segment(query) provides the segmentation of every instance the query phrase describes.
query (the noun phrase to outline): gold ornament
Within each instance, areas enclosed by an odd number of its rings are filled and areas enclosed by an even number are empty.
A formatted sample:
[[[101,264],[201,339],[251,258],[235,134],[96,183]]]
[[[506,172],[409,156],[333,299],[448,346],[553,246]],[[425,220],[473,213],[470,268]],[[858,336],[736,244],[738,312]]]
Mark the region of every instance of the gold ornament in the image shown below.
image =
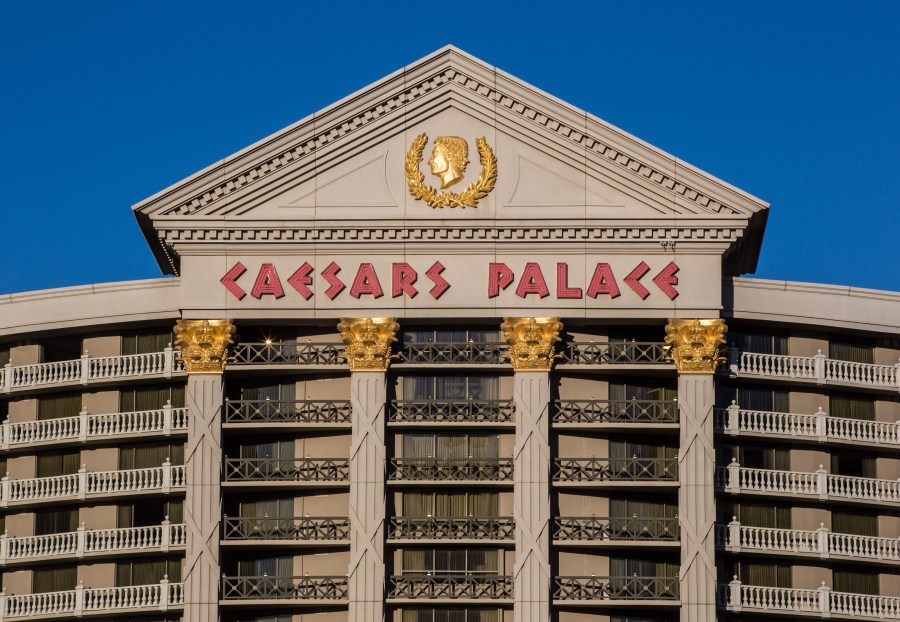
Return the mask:
[[[722,355],[722,347],[725,343],[725,334],[727,330],[724,319],[670,319],[666,327],[665,341],[671,348],[668,359],[673,361],[680,374],[712,374],[725,359]]]
[[[236,329],[230,320],[178,320],[175,327],[176,341],[176,348],[180,349],[179,359],[183,364],[188,374],[222,374],[228,358],[228,348],[233,342],[233,337]]]
[[[433,208],[454,207],[476,207],[478,200],[486,196],[493,189],[497,179],[497,162],[495,156],[483,137],[476,139],[482,170],[479,178],[461,193],[443,192],[438,193],[435,188],[424,183],[424,176],[419,167],[422,160],[424,147],[428,139],[425,134],[420,134],[413,142],[406,156],[405,169],[410,192],[415,199],[424,201]],[[442,190],[462,180],[468,158],[468,150],[465,140],[459,137],[438,137],[435,141],[434,152],[429,162],[433,173],[442,180]]]
[[[549,318],[504,318],[501,328],[504,332],[509,348],[507,355],[515,371],[550,371],[553,361],[561,355],[555,354],[555,345],[560,339],[559,333],[564,326],[556,316]]]
[[[400,325],[392,318],[342,318],[337,327],[341,335],[341,339],[346,347],[346,357],[351,371],[386,371],[393,356],[391,352],[391,344],[397,340],[396,335]]]

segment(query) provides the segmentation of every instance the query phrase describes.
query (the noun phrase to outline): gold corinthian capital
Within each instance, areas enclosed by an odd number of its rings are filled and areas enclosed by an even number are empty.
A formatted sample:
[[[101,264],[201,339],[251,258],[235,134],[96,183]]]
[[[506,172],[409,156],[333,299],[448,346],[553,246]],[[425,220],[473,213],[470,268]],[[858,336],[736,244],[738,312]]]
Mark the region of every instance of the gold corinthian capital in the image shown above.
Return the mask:
[[[175,327],[176,341],[176,348],[180,349],[179,358],[188,374],[222,374],[228,358],[228,348],[233,342],[235,327],[230,320],[178,320]]]
[[[340,333],[341,339],[346,347],[346,357],[351,371],[363,371],[382,372],[386,371],[392,358],[391,349],[392,344],[397,341],[396,334],[400,326],[394,318],[341,318],[337,327]]]
[[[506,341],[509,345],[508,356],[515,371],[550,371],[553,361],[559,355],[555,355],[555,345],[560,339],[559,335],[564,325],[556,317],[546,318],[504,318],[501,328],[504,332]]]
[[[723,319],[670,319],[666,327],[665,341],[671,348],[668,358],[673,361],[680,374],[712,374],[725,359],[722,355],[722,347],[725,343],[725,335],[727,328]]]

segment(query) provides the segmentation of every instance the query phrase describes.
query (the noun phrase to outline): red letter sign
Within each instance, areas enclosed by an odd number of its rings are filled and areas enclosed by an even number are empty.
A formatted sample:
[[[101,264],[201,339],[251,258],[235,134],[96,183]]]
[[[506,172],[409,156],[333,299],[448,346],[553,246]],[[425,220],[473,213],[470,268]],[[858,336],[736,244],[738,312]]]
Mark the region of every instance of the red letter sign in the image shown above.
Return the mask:
[[[252,296],[260,300],[263,295],[273,295],[277,300],[285,295],[279,277],[273,264],[266,263],[261,265],[260,269],[253,287],[251,291]]]
[[[608,294],[612,300],[620,295],[620,291],[610,266],[606,263],[598,263],[596,267],[587,291],[587,295],[595,298],[600,294]]]
[[[372,263],[363,263],[359,266],[358,271],[350,290],[350,295],[357,298],[364,294],[370,294],[377,298],[383,296],[383,291]]]
[[[392,266],[392,297],[397,297],[405,293],[411,298],[414,298],[418,293],[414,286],[417,279],[417,273],[410,264],[404,262],[402,263],[394,263]]]
[[[489,263],[489,275],[488,298],[497,297],[501,289],[506,289],[513,281],[514,275],[510,268],[505,263]]]
[[[578,299],[582,298],[583,290],[580,288],[573,288],[568,286],[568,265],[565,263],[557,263],[557,298],[562,299]]]
[[[436,261],[426,273],[426,276],[436,284],[431,289],[429,293],[436,299],[440,298],[442,294],[450,288],[450,284],[441,275],[445,268],[440,261]]]
[[[330,285],[330,286],[325,293],[328,298],[332,300],[345,288],[345,284],[335,275],[342,269],[333,261],[322,271],[322,275]]]
[[[235,281],[246,271],[246,267],[241,262],[237,262],[220,280],[224,287],[239,300],[243,299],[246,295],[246,293]]]
[[[532,262],[527,262],[523,272],[515,294],[524,299],[527,294],[533,293],[538,294],[541,299],[549,295],[549,291],[538,263]]]
[[[650,269],[646,263],[642,261],[635,269],[624,278],[624,282],[634,291],[635,291],[642,300],[647,298],[650,293],[639,281]]]
[[[303,264],[287,281],[305,300],[309,300],[313,293],[308,286],[312,284],[313,280],[311,274],[313,268],[308,262],[304,262]]]
[[[678,279],[675,275],[680,269],[674,262],[670,262],[657,276],[653,278],[653,282],[673,301],[680,293],[674,289],[673,285],[678,285]]]

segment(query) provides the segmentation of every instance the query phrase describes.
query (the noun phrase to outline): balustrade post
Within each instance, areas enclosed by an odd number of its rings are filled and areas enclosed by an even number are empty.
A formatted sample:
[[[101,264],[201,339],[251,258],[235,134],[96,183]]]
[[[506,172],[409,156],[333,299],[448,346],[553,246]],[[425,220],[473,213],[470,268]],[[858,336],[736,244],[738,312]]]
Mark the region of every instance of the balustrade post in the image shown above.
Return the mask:
[[[77,495],[79,500],[83,500],[86,498],[88,483],[88,479],[86,465],[82,464],[81,468],[77,471],[77,484],[78,488]]]
[[[0,593],[0,622],[4,622],[6,618],[7,604],[7,598],[6,593],[4,588]]]
[[[87,438],[88,426],[88,412],[86,408],[82,408],[82,409],[79,413],[79,430],[78,434],[79,440],[82,443],[86,442]]]
[[[164,377],[168,379],[172,378],[174,367],[175,358],[174,355],[174,350],[170,341],[164,351]]]
[[[818,589],[819,603],[819,611],[822,618],[830,618],[830,588],[825,585],[824,580]]]
[[[9,449],[10,441],[10,424],[8,419],[3,421],[0,425],[0,434],[2,434],[2,439],[0,439],[0,448],[5,451]]]
[[[86,349],[81,356],[81,362],[80,377],[82,385],[87,385],[89,381],[90,377],[90,367],[89,354]]]
[[[171,523],[167,514],[161,524],[161,551],[165,553],[169,551],[171,540]]]
[[[75,587],[74,617],[82,617],[84,608],[84,587],[83,582],[81,579]]]
[[[733,579],[729,584],[729,598],[728,607],[731,611],[740,612],[742,608],[741,589],[741,582],[735,574]]]
[[[826,384],[826,357],[820,348],[814,358],[814,366],[817,384]]]
[[[817,412],[813,414],[816,416],[816,427],[818,439],[818,442],[823,443],[827,442],[827,426],[828,422],[827,417],[827,413],[823,411],[822,407],[819,405]]]
[[[0,481],[0,507],[5,508],[8,506],[9,497],[10,493],[10,478],[8,474],[5,474]]]
[[[163,407],[163,434],[166,436],[170,436],[172,432],[173,424],[173,410],[171,400],[167,400],[166,404]]]
[[[820,527],[816,530],[818,542],[818,548],[821,559],[829,559],[829,530],[824,525],[824,523],[820,523]]]
[[[726,469],[727,473],[727,478],[725,488],[726,491],[733,494],[737,494],[740,489],[740,464],[738,463],[736,458],[732,458],[731,463],[727,465]]]
[[[823,500],[828,500],[828,473],[824,469],[824,465],[820,465],[815,473],[817,478],[817,487],[819,498]]]
[[[733,552],[740,552],[741,548],[741,538],[740,534],[741,524],[734,515],[732,520],[728,525],[728,541],[726,545],[726,550]]]
[[[7,560],[8,552],[8,530],[4,530],[3,534],[0,537],[0,565],[5,564]]]
[[[738,436],[740,431],[739,428],[739,418],[740,408],[734,400],[733,400],[730,406],[727,407],[727,414],[725,430],[726,434],[733,436]]]
[[[86,546],[86,529],[85,524],[83,521],[76,530],[76,557],[80,559],[84,557]]]
[[[13,366],[11,361],[4,366],[4,375],[3,390],[6,394],[11,392],[13,377]]]
[[[900,361],[894,365],[895,369],[894,375],[897,388],[900,393]],[[9,372],[7,372],[7,376],[9,376]]]
[[[164,612],[168,611],[170,595],[168,574],[165,574],[163,578],[160,582],[160,597],[159,610]]]
[[[165,495],[171,492],[172,474],[172,468],[170,459],[168,456],[162,464],[162,491]]]

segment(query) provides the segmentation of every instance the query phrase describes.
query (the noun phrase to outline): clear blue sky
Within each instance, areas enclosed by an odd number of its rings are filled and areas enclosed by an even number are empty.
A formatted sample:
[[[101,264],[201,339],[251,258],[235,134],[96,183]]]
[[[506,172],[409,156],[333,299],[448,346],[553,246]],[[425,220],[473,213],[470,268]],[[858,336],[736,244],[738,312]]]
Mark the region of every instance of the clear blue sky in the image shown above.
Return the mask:
[[[3,265],[0,293],[159,276],[159,271],[133,218],[131,204],[449,43],[619,127],[773,204],[757,277],[900,289],[900,2],[713,1],[709,2],[366,2],[180,2],[11,2],[4,5],[0,34],[2,66],[0,158],[7,182],[0,198]]]

